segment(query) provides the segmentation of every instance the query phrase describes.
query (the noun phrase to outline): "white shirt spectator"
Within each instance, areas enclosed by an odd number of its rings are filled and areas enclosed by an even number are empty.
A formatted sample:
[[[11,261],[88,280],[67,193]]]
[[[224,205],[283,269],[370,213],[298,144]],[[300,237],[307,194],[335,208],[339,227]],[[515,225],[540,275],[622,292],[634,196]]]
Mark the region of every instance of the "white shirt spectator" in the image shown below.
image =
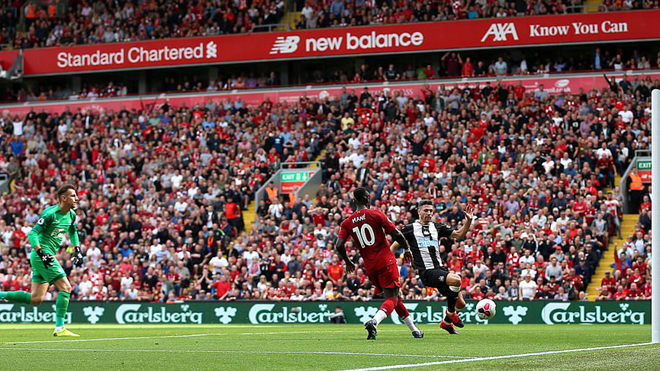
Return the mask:
[[[121,281],[120,283],[121,287],[125,288],[126,290],[130,289],[130,288],[134,281],[133,277],[129,276],[125,277],[122,277]]]
[[[89,280],[85,280],[87,281],[83,281],[78,284],[79,293],[81,297],[86,298],[91,294],[91,289],[93,286],[92,282]]]
[[[217,256],[213,258],[209,262],[212,268],[212,272],[213,274],[220,273],[223,267],[228,267],[228,263],[227,259],[223,256],[224,257],[218,258]]]
[[[629,110],[621,110],[623,111],[619,111],[618,116],[619,114],[622,118],[622,121],[626,123],[630,123],[633,120],[634,116],[633,112]]]
[[[361,145],[361,141],[358,137],[349,139],[348,144],[355,149],[358,149]]]
[[[536,274],[538,273],[534,270],[530,268],[531,269],[523,269],[521,272],[521,276],[524,276],[522,277],[529,275],[532,279],[532,281],[536,279]]]
[[[600,158],[603,156],[612,157],[612,155],[611,151],[607,148],[599,148],[596,152],[598,158]]]
[[[183,214],[186,210],[188,206],[188,203],[184,201],[177,201],[174,206],[174,209],[179,212]]]
[[[22,121],[16,121],[12,123],[14,127],[13,134],[15,136],[22,136],[23,134],[23,130],[24,122]]]
[[[178,175],[174,175],[171,179],[173,189],[174,188],[180,188],[181,184],[183,180],[183,175],[179,174]]]
[[[259,253],[258,253],[255,251],[246,251],[243,253],[243,257],[246,261],[248,266],[252,265],[252,264],[254,260],[259,258]]]
[[[97,265],[100,263],[100,259],[102,255],[102,253],[98,246],[94,246],[96,247],[89,247],[87,250],[86,254],[87,258],[95,264]]]
[[[306,4],[304,8],[303,8],[301,12],[302,14],[305,18],[307,20],[311,19],[311,18],[314,13],[314,9],[308,4]]]
[[[520,282],[519,287],[521,288],[522,298],[525,299],[533,298],[535,294],[535,290],[537,289],[537,285],[535,281],[531,279],[528,283],[524,280]]]
[[[534,264],[535,262],[535,258],[531,255],[529,256],[521,256],[519,260],[519,264],[522,266],[524,264]],[[521,276],[524,277],[524,275]]]

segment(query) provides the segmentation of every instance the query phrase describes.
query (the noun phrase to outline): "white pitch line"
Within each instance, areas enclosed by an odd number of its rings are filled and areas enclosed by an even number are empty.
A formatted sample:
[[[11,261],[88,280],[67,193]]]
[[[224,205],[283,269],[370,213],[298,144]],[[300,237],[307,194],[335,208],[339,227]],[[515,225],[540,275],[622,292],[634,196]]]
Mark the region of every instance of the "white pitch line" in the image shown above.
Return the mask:
[[[274,332],[261,332],[239,333],[207,333],[199,334],[177,335],[147,336],[126,337],[116,338],[77,339],[68,339],[36,341],[16,341],[4,342],[1,344],[31,344],[48,343],[83,342],[113,341],[134,340],[156,339],[177,338],[212,336],[225,336],[248,335],[271,335],[282,334],[286,335],[293,334],[306,334],[310,331],[276,331]],[[326,331],[323,333],[335,333],[352,332],[354,331]]]
[[[541,356],[554,354],[571,353],[591,351],[624,348],[650,345],[653,343],[637,343],[639,344],[634,344],[610,346],[576,349],[541,352],[499,356],[452,360],[431,362],[411,364],[404,364],[354,369],[342,370],[343,371],[374,371],[398,369],[434,366],[449,364],[473,362],[488,361],[504,359],[519,358]]]
[[[182,350],[160,349],[96,349],[82,348],[78,349],[66,348],[22,348],[0,347],[0,350],[25,351],[34,351],[57,352],[64,351],[87,352],[108,352],[112,353],[117,352],[123,353],[127,352],[146,353],[235,353],[258,354],[300,355],[344,355],[367,356],[409,357],[422,358],[453,358],[462,359],[471,357],[435,355],[419,355],[403,354],[381,353],[338,352],[313,351],[307,352],[297,351],[299,352],[289,351],[252,351],[230,350]]]

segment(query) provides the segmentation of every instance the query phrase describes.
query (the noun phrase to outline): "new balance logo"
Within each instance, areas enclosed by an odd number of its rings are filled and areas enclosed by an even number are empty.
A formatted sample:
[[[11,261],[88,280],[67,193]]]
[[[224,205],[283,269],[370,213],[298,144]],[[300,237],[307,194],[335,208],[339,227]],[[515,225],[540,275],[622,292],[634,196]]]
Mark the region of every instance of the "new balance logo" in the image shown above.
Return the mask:
[[[300,36],[289,36],[285,37],[280,35],[276,40],[269,54],[286,54],[295,52],[298,48],[298,44],[300,41]]]
[[[217,58],[217,45],[215,42],[211,41],[206,45],[206,58],[208,59],[213,58]]]
[[[492,41],[508,41],[507,35],[512,35],[514,40],[519,40],[515,26],[513,23],[492,23],[487,32],[480,41],[483,42],[490,36],[494,36],[493,37]]]

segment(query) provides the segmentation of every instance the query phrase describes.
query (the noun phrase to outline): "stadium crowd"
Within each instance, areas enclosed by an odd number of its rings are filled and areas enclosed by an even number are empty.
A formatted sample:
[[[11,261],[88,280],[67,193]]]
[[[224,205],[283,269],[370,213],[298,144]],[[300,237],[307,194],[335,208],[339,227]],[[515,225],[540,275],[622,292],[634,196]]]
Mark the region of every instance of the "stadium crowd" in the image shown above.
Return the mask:
[[[343,69],[315,70],[303,77],[303,82],[316,84],[331,83],[348,83],[357,84],[368,82],[429,80],[441,78],[464,77],[474,77],[558,73],[582,70],[599,70],[622,71],[660,67],[660,52],[655,55],[640,52],[636,49],[628,53],[618,49],[597,47],[588,57],[577,60],[572,56],[566,60],[561,56],[554,58],[536,55],[529,57],[522,56],[518,61],[506,54],[490,59],[474,54],[467,56],[463,53],[447,52],[441,58],[440,65],[436,70],[430,64],[386,65],[372,65],[365,63],[359,65],[354,73]],[[13,90],[9,86],[0,94],[0,102],[22,101],[73,100],[124,96],[131,93],[125,84],[111,81],[106,83],[85,82],[80,90],[42,83],[34,88],[22,85]],[[154,92],[208,92],[273,87],[282,85],[279,75],[273,70],[266,74],[223,74],[216,80],[207,81],[197,76],[183,75],[179,77],[169,76],[164,78],[162,84],[154,87]],[[633,85],[638,86],[638,81]]]
[[[281,23],[286,5],[284,0],[239,0],[231,1],[205,0],[186,2],[170,2],[161,0],[105,1],[78,0],[74,1],[51,0],[41,1],[19,1],[1,0],[2,12],[0,16],[0,43],[21,49],[56,46],[133,41],[267,31],[274,25]],[[466,1],[462,0],[428,1],[389,1],[341,0],[323,1],[312,0],[298,3],[302,21],[296,27],[306,29],[431,21],[574,13],[582,13],[582,0],[542,1],[528,0],[506,1]],[[649,0],[639,1],[609,1],[604,4],[608,10],[658,9],[658,2]]]
[[[84,269],[74,269],[65,245],[57,255],[71,280],[75,300],[140,300],[160,302],[183,300],[370,300],[374,289],[361,268],[348,276],[333,249],[340,222],[351,212],[350,191],[359,185],[372,189],[373,206],[382,210],[400,226],[414,220],[416,201],[432,198],[440,221],[455,226],[462,223],[462,205],[475,204],[478,218],[465,241],[444,241],[442,255],[450,270],[462,273],[464,296],[471,299],[525,300],[540,299],[581,300],[602,254],[608,254],[609,237],[620,232],[621,202],[617,192],[605,193],[631,161],[634,151],[650,147],[650,90],[660,84],[647,78],[625,89],[551,95],[543,88],[527,92],[522,84],[444,87],[435,91],[426,87],[412,94],[346,90],[334,100],[303,96],[295,103],[266,102],[248,108],[240,99],[190,107],[150,106],[141,111],[48,114],[34,111],[23,117],[4,115],[0,154],[0,170],[9,173],[12,190],[0,198],[0,280],[3,290],[30,290],[31,277],[26,236],[46,205],[53,204],[55,189],[65,183],[75,183],[80,199],[78,227],[86,258]],[[649,285],[647,262],[650,255],[648,212],[623,250],[614,277],[628,296],[643,298]],[[323,185],[316,196],[292,199],[264,183],[285,162],[314,160],[323,148]],[[437,293],[424,288],[413,269],[399,260],[404,298],[438,300]],[[262,185],[269,187],[268,199],[257,205],[256,222],[245,226],[242,215]],[[350,254],[362,267],[356,248]]]

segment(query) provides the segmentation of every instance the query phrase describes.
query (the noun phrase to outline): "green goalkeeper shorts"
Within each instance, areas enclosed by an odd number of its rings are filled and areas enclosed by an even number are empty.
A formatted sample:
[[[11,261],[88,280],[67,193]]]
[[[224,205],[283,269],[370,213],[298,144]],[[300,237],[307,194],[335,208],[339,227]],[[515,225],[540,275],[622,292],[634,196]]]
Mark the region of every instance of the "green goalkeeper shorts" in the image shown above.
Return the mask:
[[[30,257],[30,262],[33,270],[32,281],[38,283],[45,283],[52,284],[58,280],[66,276],[66,274],[61,266],[57,260],[54,261],[50,267],[46,267],[42,261],[37,254],[33,251]]]

